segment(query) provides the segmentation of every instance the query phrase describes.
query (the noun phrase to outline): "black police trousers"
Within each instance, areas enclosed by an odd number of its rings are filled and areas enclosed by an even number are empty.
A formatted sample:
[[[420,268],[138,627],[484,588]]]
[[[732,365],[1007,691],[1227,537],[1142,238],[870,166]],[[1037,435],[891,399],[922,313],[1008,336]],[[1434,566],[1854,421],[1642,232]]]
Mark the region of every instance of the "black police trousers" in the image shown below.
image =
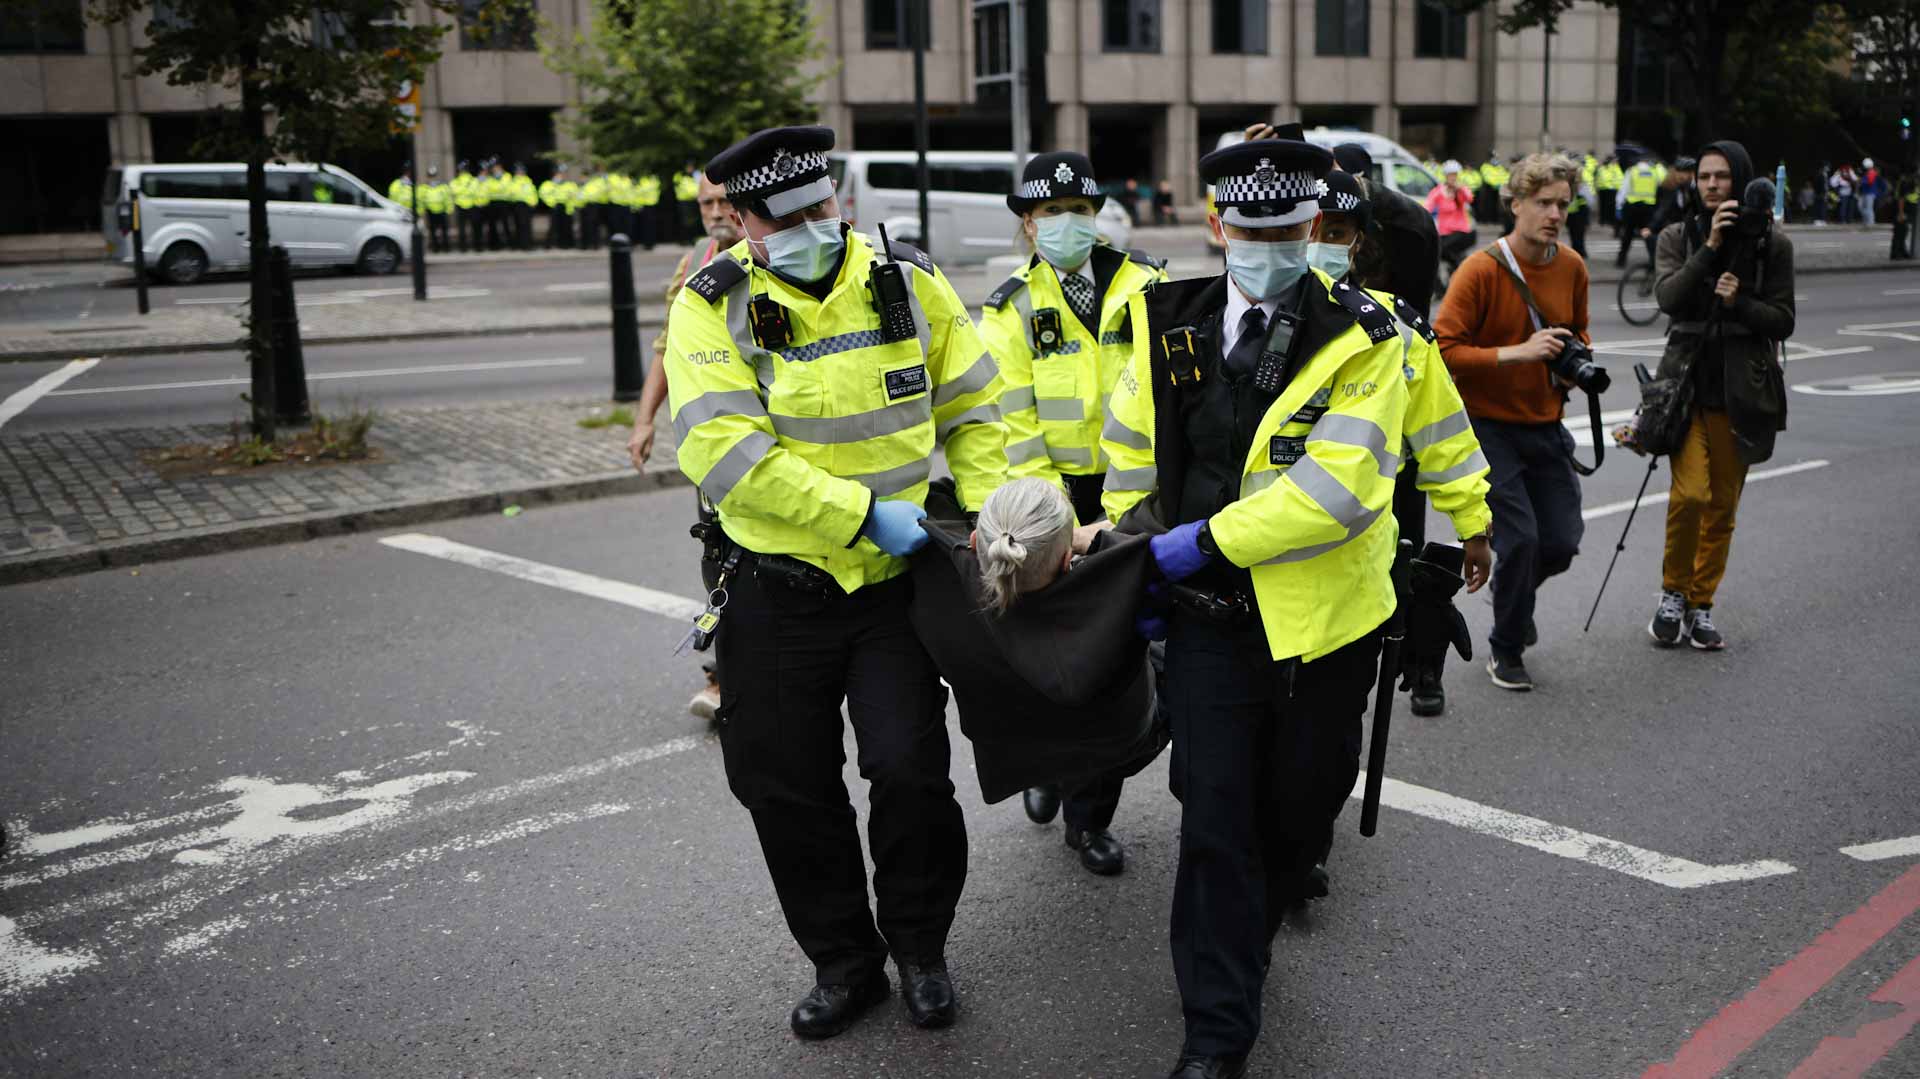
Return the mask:
[[[1377,679],[1380,639],[1377,631],[1309,663],[1274,663],[1257,621],[1243,627],[1225,627],[1178,608],[1167,639],[1167,686],[1172,726],[1170,787],[1182,804],[1179,856],[1171,919],[1171,951],[1185,1019],[1185,1053],[1218,1056],[1248,1052],[1259,1035],[1266,952],[1305,873],[1324,855],[1331,828],[1358,777],[1363,717]]]
[[[949,774],[950,751],[945,719],[946,689],[908,620],[911,580],[903,576],[847,594],[814,595],[748,571],[736,576],[715,645],[722,703],[717,715],[727,779],[735,796],[750,813],[789,928],[824,984],[850,984],[879,971],[890,952],[902,964],[941,960],[968,866],[966,833]],[[878,918],[869,909],[866,866],[844,778],[842,699],[857,739],[859,773],[870,784],[868,837]]]

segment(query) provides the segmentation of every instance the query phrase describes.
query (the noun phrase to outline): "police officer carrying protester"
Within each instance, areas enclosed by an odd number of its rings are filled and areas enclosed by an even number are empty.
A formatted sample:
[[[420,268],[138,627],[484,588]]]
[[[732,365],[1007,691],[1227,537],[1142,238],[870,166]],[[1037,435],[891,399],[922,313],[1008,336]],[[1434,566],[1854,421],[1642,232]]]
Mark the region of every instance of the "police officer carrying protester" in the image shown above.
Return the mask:
[[[1021,233],[1034,247],[1034,255],[987,298],[980,331],[1006,383],[999,403],[1008,428],[1010,475],[1042,478],[1066,489],[1080,526],[1089,526],[1103,517],[1100,501],[1106,463],[1098,448],[1106,400],[1132,352],[1127,309],[1131,298],[1166,276],[1158,261],[1098,243],[1096,216],[1105,202],[1086,156],[1071,152],[1051,152],[1032,157],[1007,205],[1021,220]],[[1112,774],[1065,794],[1065,841],[1089,871],[1103,876],[1121,873],[1125,863],[1125,848],[1108,830],[1117,808],[1125,776]],[[1047,786],[1026,791],[1025,811],[1037,824],[1050,822],[1061,807],[1062,791]]]
[[[919,525],[936,447],[943,449],[963,507],[976,512],[1006,476],[1005,429],[998,416],[998,371],[950,283],[923,253],[900,243],[883,253],[841,221],[827,166],[834,132],[821,126],[761,130],[714,157],[706,172],[725,187],[746,240],[686,280],[669,322],[666,366],[680,466],[717,510],[720,531],[708,547],[722,580],[701,626],[713,626],[723,700],[717,719],[729,787],[752,816],[787,924],[815,967],[815,985],[789,1016],[795,1034],[813,1039],[838,1034],[890,992],[884,962],[893,956],[909,1016],[922,1028],[948,1025],[958,1009],[944,948],[966,872],[966,831],[950,777],[944,688],[908,620],[909,583],[904,558],[928,541]],[[842,775],[842,701],[856,734],[859,769],[870,785],[869,831],[877,912],[868,909],[865,859]]]
[[[1324,149],[1291,138],[1255,140],[1215,151],[1199,162],[1218,206],[1209,223],[1226,247],[1226,276],[1160,285],[1132,301],[1134,356],[1114,391],[1101,449],[1111,460],[1102,503],[1123,530],[1153,532],[1153,557],[1168,581],[1169,614],[1143,616],[1143,632],[1165,631],[1173,749],[1171,786],[1183,805],[1170,944],[1187,1027],[1176,1079],[1241,1077],[1258,1032],[1270,944],[1286,908],[1304,894],[1328,830],[1357,777],[1361,718],[1376,680],[1381,626],[1396,608],[1391,572],[1397,533],[1390,510],[1408,392],[1402,358],[1430,345],[1400,327],[1383,299],[1309,269],[1307,247],[1333,159]]]

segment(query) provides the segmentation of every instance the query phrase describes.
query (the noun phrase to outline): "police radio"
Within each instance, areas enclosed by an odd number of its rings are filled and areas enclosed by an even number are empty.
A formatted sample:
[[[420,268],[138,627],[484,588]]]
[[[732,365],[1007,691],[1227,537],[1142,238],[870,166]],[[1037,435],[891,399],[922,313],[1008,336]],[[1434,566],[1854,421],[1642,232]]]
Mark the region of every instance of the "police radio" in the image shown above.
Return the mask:
[[[1058,308],[1042,308],[1033,313],[1030,326],[1032,334],[1034,351],[1041,355],[1051,354],[1060,350],[1064,342],[1064,332]]]
[[[1252,381],[1256,390],[1264,394],[1277,395],[1283,387],[1283,379],[1294,348],[1298,321],[1292,314],[1277,310],[1271,318],[1267,339],[1258,359]]]
[[[1183,388],[1198,384],[1204,377],[1198,362],[1198,342],[1192,326],[1181,326],[1161,334],[1161,347],[1167,362],[1170,375],[1175,385]]]
[[[871,273],[869,287],[875,310],[880,319],[880,331],[883,342],[892,343],[913,338],[917,335],[904,268],[893,258],[884,223],[878,226],[880,247],[886,258],[885,262],[876,264]]]

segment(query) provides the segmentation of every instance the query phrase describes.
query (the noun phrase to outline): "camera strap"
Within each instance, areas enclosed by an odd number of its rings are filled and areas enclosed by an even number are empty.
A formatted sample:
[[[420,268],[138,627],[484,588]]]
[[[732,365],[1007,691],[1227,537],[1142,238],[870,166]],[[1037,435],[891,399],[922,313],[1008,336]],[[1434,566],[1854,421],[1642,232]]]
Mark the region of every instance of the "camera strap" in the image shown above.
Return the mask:
[[[1585,476],[1594,475],[1604,461],[1604,445],[1600,403],[1598,394],[1586,393],[1589,409],[1590,427],[1595,458],[1593,465],[1589,466],[1580,461],[1575,453],[1568,451],[1569,462],[1578,474]],[[1546,327],[1534,301],[1530,289],[1506,239],[1502,237],[1497,243],[1512,277],[1519,289],[1536,333]]]

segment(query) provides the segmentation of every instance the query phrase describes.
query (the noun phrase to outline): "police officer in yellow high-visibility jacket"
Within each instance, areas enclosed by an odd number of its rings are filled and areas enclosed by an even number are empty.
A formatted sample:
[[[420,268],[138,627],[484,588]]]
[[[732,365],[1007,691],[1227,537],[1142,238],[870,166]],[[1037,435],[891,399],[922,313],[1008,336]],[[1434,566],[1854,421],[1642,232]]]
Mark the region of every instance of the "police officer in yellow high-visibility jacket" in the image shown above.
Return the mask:
[[[1664,168],[1650,158],[1641,158],[1624,173],[1624,185],[1618,196],[1621,215],[1625,230],[1616,260],[1616,266],[1625,267],[1634,240],[1650,222],[1658,202]]]
[[[720,737],[730,789],[751,814],[789,927],[815,967],[815,986],[789,1017],[802,1038],[835,1035],[889,993],[884,961],[895,959],[909,1015],[923,1028],[948,1025],[957,1008],[943,955],[966,866],[966,837],[950,774],[944,691],[909,622],[905,557],[928,539],[919,526],[936,447],[943,448],[964,508],[975,511],[1005,476],[1005,429],[998,416],[998,372],[953,288],[924,253],[897,243],[886,260],[841,222],[826,159],[834,134],[822,126],[762,130],[714,157],[707,173],[724,186],[747,238],[686,281],[668,322],[667,372],[680,466],[716,509],[720,528],[741,553],[717,631]],[[865,861],[843,778],[841,702],[855,731],[860,771],[870,784],[869,835],[878,918],[868,910]]]
[[[387,193],[388,199],[408,210],[412,211],[412,183],[410,167],[403,166],[402,174],[391,181]]]
[[[488,200],[481,181],[473,174],[469,161],[463,160],[458,163],[457,170],[449,185],[454,206],[458,251],[484,250],[483,225],[482,217]]]
[[[511,210],[514,247],[520,250],[532,250],[532,210],[540,201],[537,187],[528,174],[524,164],[516,162],[513,175],[509,179],[512,205]]]
[[[440,180],[437,165],[429,165],[426,178],[420,189],[420,204],[428,222],[430,244],[433,252],[442,253],[449,249],[448,223],[453,207],[453,197],[448,185]]]
[[[604,167],[595,167],[592,175],[582,183],[581,204],[580,248],[585,249],[595,249],[600,246],[604,232],[610,228],[611,223],[608,212],[610,207],[610,187]]]
[[[1172,720],[1174,788],[1183,805],[1170,940],[1187,1029],[1177,1076],[1241,1075],[1258,1034],[1268,946],[1288,904],[1317,892],[1313,872],[1330,824],[1357,778],[1362,716],[1378,672],[1380,629],[1397,605],[1390,573],[1398,533],[1391,510],[1408,398],[1401,334],[1379,299],[1308,269],[1308,241],[1332,158],[1326,150],[1295,139],[1261,139],[1214,151],[1199,162],[1220,211],[1209,222],[1225,239],[1227,276],[1162,284],[1133,301],[1134,356],[1113,393],[1102,449],[1111,460],[1102,502],[1122,530],[1155,532],[1152,555],[1166,577],[1193,591],[1173,590],[1165,622],[1148,618],[1142,629],[1166,632],[1166,689]]]
[[[579,197],[579,185],[569,178],[564,163],[556,166],[552,175],[539,186],[538,195],[547,212],[548,226],[545,245],[549,250],[556,246],[565,249],[574,247],[573,221],[575,210],[575,202]]]
[[[656,243],[661,229],[658,219],[661,188],[658,177],[648,174],[633,181],[630,196],[632,211],[633,233],[630,237],[636,246],[650,251]]]
[[[1130,298],[1166,276],[1157,260],[1098,244],[1097,214],[1105,201],[1087,157],[1075,152],[1050,152],[1032,157],[1008,203],[1036,254],[988,297],[981,318],[981,334],[998,363],[1005,387],[999,404],[1008,427],[1010,475],[1044,478],[1065,489],[1083,526],[1101,518],[1100,491],[1107,466],[1098,445],[1108,395],[1132,353],[1127,311]],[[1103,876],[1124,871],[1125,847],[1110,833],[1125,775],[1103,776],[1067,794],[1064,837],[1088,870]],[[1061,790],[1040,786],[1026,791],[1025,810],[1036,823],[1050,823],[1061,806]]]

